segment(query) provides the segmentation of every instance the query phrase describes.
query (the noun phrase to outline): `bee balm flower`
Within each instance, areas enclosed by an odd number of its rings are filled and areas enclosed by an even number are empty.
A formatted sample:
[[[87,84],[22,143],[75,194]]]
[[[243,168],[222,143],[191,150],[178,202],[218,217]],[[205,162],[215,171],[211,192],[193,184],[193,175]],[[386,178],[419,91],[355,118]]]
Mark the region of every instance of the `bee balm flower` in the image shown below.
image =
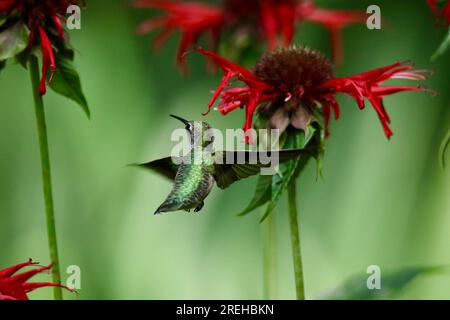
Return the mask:
[[[290,125],[296,128],[305,130],[310,122],[319,114],[323,117],[327,134],[331,115],[334,111],[335,119],[339,118],[340,108],[336,98],[336,94],[345,93],[354,99],[360,109],[364,109],[366,98],[370,103],[377,113],[385,133],[389,139],[393,134],[389,127],[390,119],[384,107],[382,97],[404,91],[428,91],[424,86],[405,86],[381,85],[389,79],[401,79],[417,81],[426,79],[429,70],[414,70],[411,64],[398,62],[391,65],[349,77],[335,77],[332,64],[321,53],[305,48],[287,48],[267,53],[254,65],[252,72],[214,53],[198,48],[199,52],[211,58],[214,63],[222,68],[224,75],[209,104],[209,109],[213,106],[217,99],[221,99],[217,108],[224,115],[239,108],[245,108],[246,116],[244,131],[251,128],[254,115],[257,109],[269,117],[269,125],[273,128],[277,128],[283,131]],[[237,87],[228,87],[233,78],[245,84]],[[247,137],[247,142],[251,142],[251,137]]]

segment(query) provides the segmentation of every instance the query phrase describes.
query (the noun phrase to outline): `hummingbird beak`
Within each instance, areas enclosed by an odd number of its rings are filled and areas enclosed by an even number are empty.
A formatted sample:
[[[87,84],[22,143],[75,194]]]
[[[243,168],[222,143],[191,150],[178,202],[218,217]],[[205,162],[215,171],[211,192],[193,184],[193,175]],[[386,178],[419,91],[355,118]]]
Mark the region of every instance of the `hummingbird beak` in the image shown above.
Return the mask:
[[[186,125],[187,126],[189,125],[189,121],[182,118],[174,115],[170,115],[170,117],[174,118],[180,121]]]

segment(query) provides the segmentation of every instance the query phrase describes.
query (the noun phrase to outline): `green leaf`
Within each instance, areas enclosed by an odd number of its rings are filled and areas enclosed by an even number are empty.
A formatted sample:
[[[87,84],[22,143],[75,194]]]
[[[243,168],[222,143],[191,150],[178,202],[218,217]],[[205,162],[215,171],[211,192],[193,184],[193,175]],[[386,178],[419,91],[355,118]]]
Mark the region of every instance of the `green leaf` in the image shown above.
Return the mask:
[[[273,210],[277,204],[282,194],[287,188],[292,180],[297,177],[301,170],[297,170],[300,164],[302,164],[302,170],[310,158],[311,157],[305,156],[279,165],[279,172],[272,177],[272,185],[271,198],[266,210],[260,221],[263,222]],[[309,126],[306,133],[302,130],[291,130],[288,134],[287,139],[285,144],[285,148],[304,149],[312,139],[316,130],[313,126]]]
[[[450,48],[450,29],[449,27],[448,33],[439,47],[436,51],[431,58],[431,61],[435,61],[436,60]]]
[[[254,196],[247,208],[242,211],[238,216],[243,216],[249,213],[259,207],[270,201],[271,197],[272,176],[266,175],[260,175],[257,184]]]
[[[249,205],[238,216],[244,216],[257,208],[267,203],[268,205],[265,212],[262,217],[261,222],[271,213],[277,204],[282,194],[289,184],[292,179],[297,177],[311,158],[315,156],[316,151],[312,150],[311,155],[303,156],[289,162],[280,164],[278,173],[272,176],[260,176],[256,188],[254,195]],[[318,135],[315,133],[320,133],[312,123],[308,128],[306,135],[302,130],[290,130],[289,133],[284,133],[280,138],[280,146],[284,149],[288,148],[299,149],[304,149],[312,143],[313,138]],[[314,145],[311,149],[315,149]]]
[[[24,68],[27,69],[28,65],[28,63],[30,55],[30,50],[25,50],[15,56],[16,61]]]
[[[254,195],[250,203],[238,216],[243,216],[251,212],[257,208],[268,203],[266,210],[263,215],[261,222],[271,213],[277,204],[282,194],[289,184],[291,180],[297,178],[311,158],[319,159],[320,149],[322,148],[321,127],[319,123],[311,122],[305,135],[305,131],[292,128],[282,134],[279,140],[279,147],[282,149],[302,149],[307,150],[307,154],[289,162],[280,164],[278,173],[272,176],[260,176],[256,188]],[[258,118],[255,124],[255,129],[265,128],[267,125],[262,118]]]
[[[440,158],[442,167],[445,168],[446,164],[446,153],[450,145],[450,129],[447,133],[445,138],[441,145],[440,150]]]
[[[89,118],[90,116],[90,112],[85,98],[81,88],[81,84],[79,76],[72,63],[70,60],[57,54],[56,58],[56,62],[57,68],[52,80],[49,85],[51,89],[60,94],[72,100],[78,104],[84,111]]]
[[[26,49],[28,47],[29,37],[29,31],[25,24],[19,22],[14,25],[6,29],[0,33],[0,60],[6,60],[15,56]]]
[[[368,289],[367,282],[370,275],[366,274],[359,275],[351,278],[345,282],[339,287],[324,295],[318,298],[325,300],[372,300],[393,299],[397,295],[409,284],[419,276],[422,275],[441,272],[448,270],[448,267],[435,266],[433,267],[419,267],[410,267],[386,274],[381,273],[381,289]]]
[[[271,194],[272,176],[265,175],[265,176],[260,175],[259,177],[254,195],[249,205],[243,211],[238,214],[238,216],[242,216],[246,215],[261,206],[262,206],[271,200]],[[267,121],[259,116],[254,123],[255,130],[257,130],[268,127]],[[278,143],[278,148],[282,149],[286,141],[287,135],[285,131],[279,138]]]
[[[69,42],[65,41],[58,41],[58,39],[57,37],[51,42],[56,44],[57,52],[58,56],[61,58],[67,59],[73,62],[75,55],[74,49],[70,46]]]

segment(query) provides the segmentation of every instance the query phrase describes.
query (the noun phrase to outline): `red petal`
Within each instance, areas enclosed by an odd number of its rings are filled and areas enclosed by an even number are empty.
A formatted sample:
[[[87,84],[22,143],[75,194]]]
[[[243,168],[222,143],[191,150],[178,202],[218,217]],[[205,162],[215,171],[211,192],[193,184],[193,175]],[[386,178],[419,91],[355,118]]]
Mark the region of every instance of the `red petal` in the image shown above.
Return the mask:
[[[258,79],[257,76],[248,70],[224,58],[219,55],[201,48],[197,48],[196,51],[202,54],[210,57],[216,65],[220,66],[225,72],[231,72],[237,76],[244,81],[259,82],[262,84],[263,82]]]
[[[213,62],[217,65],[223,69],[224,75],[218,87],[215,91],[208,105],[208,111],[203,114],[207,114],[212,106],[216,101],[220,95],[220,94],[229,84],[231,80],[235,77],[253,87],[259,87],[263,89],[269,88],[267,84],[259,80],[253,73],[242,67],[212,52],[208,51],[198,48],[196,51],[211,58]]]
[[[166,27],[168,28],[165,28],[155,37],[153,41],[153,45],[156,49],[160,49],[163,45],[169,38],[173,33],[174,33],[175,29],[170,27]]]
[[[433,13],[437,13],[437,0],[427,0],[427,2]]]
[[[325,136],[328,137],[329,135],[329,127],[331,111],[331,107],[329,104],[325,104],[322,111],[324,119],[325,125]]]
[[[146,20],[144,21],[138,26],[137,31],[140,34],[144,34],[152,31],[156,28],[164,26],[167,22],[168,18],[164,16],[165,17],[159,17],[152,19]]]
[[[54,54],[53,50],[52,45],[45,31],[42,27],[39,27],[40,38],[41,40],[42,62],[42,71],[40,87],[40,94],[43,95],[46,93],[46,86],[47,74],[50,68],[50,82],[56,69],[56,66]]]
[[[294,36],[296,15],[295,8],[291,3],[280,3],[278,9],[278,18],[280,22],[281,26],[281,30],[283,34],[284,38],[284,45],[289,46],[292,42]]]
[[[276,41],[277,33],[277,22],[274,16],[274,9],[272,6],[272,0],[262,0],[261,4],[260,15],[261,23],[267,40],[268,46],[271,50],[277,48],[277,39]]]
[[[37,264],[38,263],[33,262],[30,258],[27,262],[21,263],[8,268],[4,269],[0,271],[0,279],[8,277],[10,277],[15,273],[24,267]]]
[[[208,105],[208,112],[220,95],[221,101],[218,108],[223,114],[225,114],[240,107],[246,107],[246,120],[243,128],[245,132],[251,128],[253,115],[258,106],[262,103],[274,97],[274,89],[268,84],[264,82],[251,72],[244,68],[214,53],[201,49],[195,50],[211,58],[213,62],[223,69],[224,75],[218,87],[215,91],[211,100]],[[246,86],[232,88],[225,90],[234,77],[246,84]],[[247,143],[252,143],[252,137],[248,133],[245,138]]]
[[[156,47],[160,45],[171,35],[173,31],[178,29],[182,34],[177,56],[177,63],[179,67],[185,70],[186,68],[184,57],[189,48],[195,46],[199,37],[206,32],[213,34],[213,43],[214,47],[218,41],[225,18],[225,13],[221,8],[203,3],[174,1],[148,0],[138,0],[133,2],[136,7],[160,9],[166,11],[167,15],[146,21],[139,26],[138,32],[145,33],[150,31],[157,27],[163,27],[162,31],[155,41]]]
[[[297,4],[293,1],[262,0],[260,4],[260,22],[263,28],[264,34],[266,38],[269,49],[274,50],[278,45],[278,36],[283,35],[283,41],[285,46],[289,46],[292,42],[293,36],[294,36],[296,15],[296,8]]]
[[[28,300],[27,293],[38,288],[51,286],[64,288],[70,291],[74,291],[64,286],[59,284],[48,282],[26,283],[30,278],[37,274],[51,269],[52,265],[40,267],[15,275],[14,274],[24,267],[32,265],[37,266],[31,259],[27,262],[19,264],[0,271],[0,300]]]
[[[360,109],[364,108],[364,100],[368,99],[372,106],[378,114],[385,133],[388,138],[392,137],[392,132],[389,127],[390,119],[383,104],[382,97],[404,91],[430,91],[422,86],[379,86],[384,82],[390,79],[407,79],[416,81],[426,79],[428,70],[412,70],[411,64],[400,63],[396,63],[391,65],[353,76],[345,78],[338,78],[330,80],[323,85],[324,89],[348,94],[355,99]]]
[[[49,282],[37,282],[33,283],[24,283],[23,286],[22,286],[25,292],[28,293],[36,289],[44,287],[59,287],[67,290],[71,292],[74,292],[71,289],[63,285],[58,284]]]
[[[448,26],[450,25],[450,0],[444,7],[442,11],[441,15],[445,22],[445,25]]]
[[[324,9],[316,7],[312,1],[306,1],[300,3],[297,8],[297,16],[300,20],[314,22],[322,25],[329,30],[331,34],[332,48],[334,60],[337,63],[341,62],[343,58],[343,53],[341,35],[341,30],[348,25],[358,23],[366,23],[367,16],[364,12],[345,10],[336,10]]]
[[[51,269],[52,267],[52,265],[48,265],[48,266],[39,267],[32,270],[27,271],[12,277],[10,279],[16,283],[24,283],[28,280],[35,275],[40,273]]]
[[[233,73],[228,71],[229,72],[226,72],[221,81],[219,85],[215,91],[208,105],[209,111],[213,104],[214,104],[221,93],[228,85],[230,81],[234,75]]]
[[[14,2],[17,0],[1,0],[0,3],[0,11],[5,10],[5,11],[9,11],[14,4]]]
[[[63,36],[64,31],[61,20],[58,16],[56,16],[56,15],[52,17],[52,19],[56,27],[58,33],[58,37],[60,41],[61,40]]]

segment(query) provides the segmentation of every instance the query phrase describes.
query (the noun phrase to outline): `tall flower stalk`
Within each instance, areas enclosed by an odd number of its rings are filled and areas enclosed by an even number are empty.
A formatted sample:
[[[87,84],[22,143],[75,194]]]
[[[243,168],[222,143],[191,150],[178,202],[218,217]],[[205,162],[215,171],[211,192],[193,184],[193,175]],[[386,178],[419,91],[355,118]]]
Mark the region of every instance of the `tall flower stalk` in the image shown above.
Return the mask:
[[[292,253],[294,269],[295,284],[296,292],[296,296],[297,300],[305,300],[304,277],[303,266],[301,248],[300,233],[298,218],[297,206],[296,189],[296,180],[290,182],[288,189],[289,215],[290,233],[291,239]]]
[[[51,171],[50,159],[48,143],[47,129],[43,99],[39,92],[39,68],[37,58],[32,56],[29,62],[29,69],[33,95],[39,144],[41,165],[42,179],[45,206],[48,243],[51,261],[53,266],[52,271],[52,277],[53,283],[61,284],[60,265],[58,251],[56,228],[55,217],[52,188]],[[53,286],[55,300],[62,300],[62,290],[60,286]]]
[[[276,252],[276,223],[274,215],[270,215],[262,225],[263,249],[263,299],[268,300],[275,299],[277,296],[277,281]]]
[[[86,100],[82,92],[78,74],[72,65],[74,54],[73,50],[69,47],[68,38],[64,30],[63,24],[67,8],[72,5],[84,5],[84,0],[0,0],[0,70],[5,67],[8,60],[15,59],[24,67],[29,70],[33,97],[39,143],[40,157],[48,243],[51,261],[54,292],[54,298],[58,300],[62,299],[60,264],[58,253],[55,212],[53,198],[49,145],[43,97],[46,93],[48,86],[56,92],[76,102],[89,116],[89,111]],[[41,74],[39,70],[38,52],[40,52],[41,60]]]

